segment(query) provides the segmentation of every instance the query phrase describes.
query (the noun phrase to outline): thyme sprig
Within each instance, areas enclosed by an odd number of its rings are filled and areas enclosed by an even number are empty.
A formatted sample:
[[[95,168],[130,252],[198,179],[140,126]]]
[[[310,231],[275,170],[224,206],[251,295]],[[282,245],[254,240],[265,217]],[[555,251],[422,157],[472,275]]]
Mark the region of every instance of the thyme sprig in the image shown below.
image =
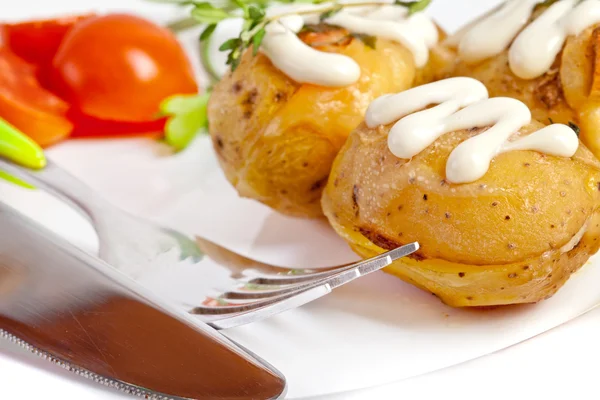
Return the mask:
[[[541,2],[536,5],[536,8],[543,7],[548,7],[552,5],[558,1],[559,0],[546,0]]]
[[[406,7],[408,9],[409,15],[412,15],[418,12],[420,12],[426,9],[430,4],[432,0],[407,1],[403,1],[395,0],[394,4]]]
[[[295,11],[267,17],[265,9],[275,3],[271,0],[173,0],[152,0],[192,7],[191,14],[192,18],[198,22],[206,25],[200,36],[200,41],[207,41],[215,30],[217,24],[225,19],[242,17],[244,21],[243,27],[238,37],[227,40],[220,46],[219,50],[228,52],[227,63],[233,71],[237,68],[246,49],[252,47],[255,55],[258,51],[266,33],[265,28],[268,24],[279,20],[284,17],[292,15],[302,15],[319,14],[320,21],[325,21],[344,9],[354,7],[398,5],[407,8],[409,15],[422,11],[430,4],[432,0],[404,1],[395,0],[395,3],[371,1],[348,3],[329,2],[321,7],[309,10]],[[320,4],[325,0],[278,0],[277,3],[297,3]],[[373,45],[374,41],[369,37],[365,37],[369,45]]]

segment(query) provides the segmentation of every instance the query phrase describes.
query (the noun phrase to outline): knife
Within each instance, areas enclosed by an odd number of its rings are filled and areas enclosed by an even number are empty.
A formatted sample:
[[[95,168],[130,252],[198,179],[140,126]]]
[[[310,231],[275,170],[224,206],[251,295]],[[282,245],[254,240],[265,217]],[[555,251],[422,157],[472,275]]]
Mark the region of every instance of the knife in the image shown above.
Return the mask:
[[[65,368],[103,384],[150,399],[275,399],[284,395],[286,387],[285,377],[272,366],[203,323],[167,302],[95,257],[82,251],[0,201],[0,335]]]

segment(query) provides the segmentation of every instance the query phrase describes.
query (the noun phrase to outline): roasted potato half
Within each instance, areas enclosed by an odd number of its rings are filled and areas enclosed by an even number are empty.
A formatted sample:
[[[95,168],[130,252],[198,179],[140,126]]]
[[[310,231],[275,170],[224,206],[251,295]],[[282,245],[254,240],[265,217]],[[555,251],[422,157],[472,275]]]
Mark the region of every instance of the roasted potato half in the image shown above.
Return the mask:
[[[508,50],[477,64],[473,64],[458,60],[453,67],[443,69],[444,77],[455,76],[463,76],[475,78],[486,85],[492,97],[511,97],[523,101],[530,108],[535,119],[545,124],[553,122],[578,125],[581,129],[580,138],[596,156],[600,158],[600,63],[600,24],[587,29],[578,35],[569,37],[562,51],[557,57],[553,66],[548,72],[536,79],[527,80],[517,77],[510,69],[508,59]],[[445,52],[457,51],[452,45],[447,45]],[[534,15],[539,15],[540,11]]]
[[[227,178],[242,196],[257,200],[284,214],[302,217],[322,217],[320,199],[334,159],[349,134],[362,120],[364,112],[373,99],[383,94],[405,90],[412,85],[416,72],[412,54],[400,44],[378,38],[374,49],[342,29],[325,25],[313,26],[299,35],[304,42],[323,51],[339,53],[353,58],[361,67],[361,78],[356,84],[341,88],[330,88],[297,83],[275,68],[267,57],[260,53],[253,57],[251,49],[245,54],[238,68],[228,75],[215,86],[208,105],[209,130],[218,158]]]
[[[410,160],[396,158],[388,149],[387,138],[391,125],[370,129],[363,124],[352,133],[335,161],[322,201],[323,209],[332,226],[360,256],[369,257],[417,240],[422,245],[418,253],[394,263],[386,271],[437,296],[446,304],[456,307],[487,306],[537,302],[554,294],[573,272],[577,271],[599,247],[600,163],[582,144],[573,158],[561,158],[530,151],[513,151],[496,156],[486,176],[476,182],[458,185],[449,183],[445,178],[445,166],[450,153],[459,143],[479,133],[480,129],[457,131],[445,135]],[[526,135],[541,128],[543,124],[536,122],[520,130],[519,135]]]

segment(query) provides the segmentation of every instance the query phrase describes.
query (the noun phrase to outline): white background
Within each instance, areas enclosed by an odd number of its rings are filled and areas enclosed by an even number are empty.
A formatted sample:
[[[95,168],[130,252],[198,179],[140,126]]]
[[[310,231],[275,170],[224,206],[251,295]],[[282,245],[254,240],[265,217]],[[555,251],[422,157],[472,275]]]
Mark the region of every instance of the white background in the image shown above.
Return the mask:
[[[422,399],[451,398],[471,399],[484,397],[494,399],[512,397],[518,399],[548,397],[552,398],[565,397],[577,399],[600,397],[595,393],[597,370],[592,361],[600,357],[600,345],[597,340],[600,335],[600,309],[544,335],[493,355],[442,371],[378,388],[326,397],[328,399],[394,399],[399,398]],[[67,400],[76,399],[117,399],[126,397],[99,387],[2,343],[0,347],[0,399],[62,398]],[[0,18],[8,13],[11,18],[46,16],[50,14],[88,10],[91,3],[85,0],[73,1],[24,0],[9,5],[7,0],[1,0]],[[438,15],[447,15],[444,25],[447,29],[455,29],[459,23],[484,10],[497,1],[471,0],[436,0],[435,7]],[[92,1],[106,9],[136,9],[136,2],[130,0]]]

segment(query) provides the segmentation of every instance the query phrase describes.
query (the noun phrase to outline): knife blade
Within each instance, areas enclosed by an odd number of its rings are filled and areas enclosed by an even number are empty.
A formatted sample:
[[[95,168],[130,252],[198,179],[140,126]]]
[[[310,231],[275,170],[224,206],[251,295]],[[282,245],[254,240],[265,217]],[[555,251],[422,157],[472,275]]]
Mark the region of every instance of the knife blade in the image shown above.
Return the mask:
[[[0,201],[0,335],[84,376],[138,395],[159,399],[277,399],[285,393],[286,381],[282,374],[266,362],[225,337],[209,326],[193,318],[95,257],[77,248]]]

